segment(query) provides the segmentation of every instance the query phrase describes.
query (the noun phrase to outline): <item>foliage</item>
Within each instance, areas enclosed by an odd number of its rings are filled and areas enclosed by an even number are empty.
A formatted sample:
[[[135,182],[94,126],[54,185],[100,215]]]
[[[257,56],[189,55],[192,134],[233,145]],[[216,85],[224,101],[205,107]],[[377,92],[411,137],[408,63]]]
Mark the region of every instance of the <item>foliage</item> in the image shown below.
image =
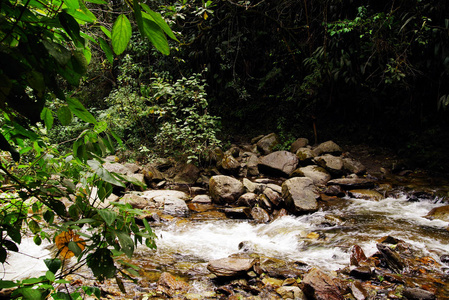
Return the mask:
[[[173,83],[162,78],[154,78],[151,86],[154,91],[152,98],[156,105],[157,109],[154,113],[159,115],[159,119],[161,123],[158,134],[155,137],[157,147],[164,153],[186,158],[190,162],[201,163],[201,160],[208,156],[208,151],[221,144],[216,136],[219,129],[219,118],[212,116],[208,113],[208,106],[207,95],[205,91],[205,80],[201,78],[201,74],[195,74],[187,78],[183,78],[178,80]]]
[[[0,209],[0,262],[5,263],[8,251],[17,251],[22,238],[22,230],[26,228],[34,235],[34,242],[39,245],[44,238],[55,243],[58,250],[56,259],[45,261],[49,270],[45,276],[17,282],[0,281],[1,288],[18,287],[12,296],[30,299],[45,299],[50,292],[54,299],[78,298],[76,292],[70,296],[54,288],[54,284],[66,284],[64,277],[75,272],[82,264],[87,264],[99,280],[127,274],[114,265],[113,257],[123,254],[131,257],[137,243],[145,243],[148,247],[155,248],[154,236],[147,222],[140,228],[135,222],[135,216],[141,212],[128,206],[118,204],[111,208],[104,205],[106,199],[112,192],[113,187],[125,188],[127,178],[108,172],[103,166],[100,158],[113,151],[113,141],[122,142],[108,127],[105,121],[97,121],[78,99],[66,95],[67,90],[79,84],[87,70],[92,55],[91,46],[100,46],[109,61],[113,63],[113,53],[120,54],[127,48],[132,30],[128,17],[121,13],[115,21],[111,33],[107,28],[100,26],[104,36],[90,36],[81,30],[87,26],[98,26],[96,17],[87,6],[107,4],[101,0],[92,1],[96,4],[87,4],[83,1],[6,1],[0,3],[0,77],[1,81],[0,92],[0,149],[9,152],[14,161],[6,157],[1,162],[3,189],[8,189],[7,197],[3,197]],[[167,37],[176,38],[161,16],[139,1],[132,1],[131,5],[139,30],[160,51],[165,54],[169,52]],[[72,151],[62,155],[45,135],[53,126],[55,118],[61,125],[69,125],[76,119],[86,127],[73,141]],[[69,267],[65,262],[72,255],[78,260]],[[84,293],[98,295],[98,289],[85,288]],[[106,40],[111,38],[112,50]]]

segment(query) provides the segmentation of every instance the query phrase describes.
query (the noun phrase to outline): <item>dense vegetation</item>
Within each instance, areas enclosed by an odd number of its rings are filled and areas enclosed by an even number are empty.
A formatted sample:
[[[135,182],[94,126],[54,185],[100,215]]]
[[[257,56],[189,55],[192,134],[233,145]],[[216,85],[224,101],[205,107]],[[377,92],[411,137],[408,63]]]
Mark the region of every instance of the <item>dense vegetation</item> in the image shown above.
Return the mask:
[[[443,0],[383,1],[324,0],[316,1],[283,0],[279,1],[162,1],[51,0],[9,0],[0,2],[0,83],[1,133],[0,138],[3,202],[0,220],[0,262],[4,262],[8,251],[16,251],[21,239],[21,230],[25,223],[34,235],[35,242],[63,240],[59,253],[77,256],[79,264],[87,264],[100,279],[116,276],[119,271],[112,262],[112,257],[121,253],[132,255],[135,243],[146,240],[148,246],[154,247],[154,237],[147,223],[143,228],[136,225],[133,217],[137,212],[125,206],[110,210],[97,206],[112,193],[113,186],[122,186],[133,180],[109,173],[101,165],[103,156],[116,152],[116,146],[129,158],[145,162],[155,155],[168,155],[202,165],[211,149],[235,135],[251,135],[276,131],[287,141],[300,136],[322,141],[329,138],[389,145],[429,167],[443,171],[449,164],[449,160],[443,155],[449,144],[448,125],[449,83],[449,2]],[[43,297],[52,290],[51,285],[70,273],[59,258],[47,262],[50,270],[46,277],[27,282],[2,282],[1,287],[19,286],[18,294]],[[54,228],[51,234],[41,226]],[[135,241],[128,237],[132,231],[135,235]],[[30,289],[37,284],[41,289]],[[106,263],[108,268],[97,267]]]

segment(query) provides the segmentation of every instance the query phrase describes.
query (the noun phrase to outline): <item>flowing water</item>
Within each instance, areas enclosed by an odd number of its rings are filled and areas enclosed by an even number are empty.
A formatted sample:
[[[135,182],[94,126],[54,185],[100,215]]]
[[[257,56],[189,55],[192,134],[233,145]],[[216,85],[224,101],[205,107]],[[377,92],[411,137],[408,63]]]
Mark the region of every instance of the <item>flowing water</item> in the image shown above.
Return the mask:
[[[158,254],[177,255],[178,260],[203,263],[213,259],[222,258],[239,251],[239,246],[241,242],[255,252],[289,261],[300,261],[330,271],[349,265],[350,249],[355,243],[362,247],[367,255],[372,255],[376,250],[376,240],[387,235],[403,240],[422,250],[424,255],[433,257],[437,262],[442,254],[449,254],[449,233],[446,229],[449,223],[439,220],[430,220],[424,217],[432,208],[444,205],[438,199],[415,202],[408,201],[405,195],[398,198],[388,198],[378,201],[347,198],[323,211],[301,216],[284,216],[268,224],[258,224],[241,220],[214,220],[179,222],[174,222],[155,229],[157,236]]]

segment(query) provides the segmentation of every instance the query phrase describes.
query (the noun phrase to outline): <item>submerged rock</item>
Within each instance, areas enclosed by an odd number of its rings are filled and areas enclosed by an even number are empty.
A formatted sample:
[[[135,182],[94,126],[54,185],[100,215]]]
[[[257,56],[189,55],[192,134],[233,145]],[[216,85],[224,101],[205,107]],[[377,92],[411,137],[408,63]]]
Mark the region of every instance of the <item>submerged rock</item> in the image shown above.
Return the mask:
[[[167,272],[163,272],[160,277],[157,283],[158,287],[157,288],[158,291],[163,293],[171,297],[173,297],[179,294],[183,294],[189,290],[191,286],[187,283],[183,281],[178,279],[171,274]]]

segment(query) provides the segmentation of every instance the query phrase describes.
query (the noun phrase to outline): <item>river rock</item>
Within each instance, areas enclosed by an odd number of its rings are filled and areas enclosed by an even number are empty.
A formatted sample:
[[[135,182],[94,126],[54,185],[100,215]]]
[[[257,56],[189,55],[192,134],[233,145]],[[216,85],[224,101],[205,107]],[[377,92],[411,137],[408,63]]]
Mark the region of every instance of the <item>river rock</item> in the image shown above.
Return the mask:
[[[259,194],[264,190],[266,185],[261,183],[257,183],[253,182],[246,178],[243,178],[243,182],[242,180],[243,185],[248,192],[253,193]]]
[[[212,273],[218,277],[232,277],[240,275],[245,273],[251,269],[255,263],[257,259],[246,257],[229,257],[210,261],[207,266],[207,269]]]
[[[306,300],[306,298],[304,294],[300,288],[296,286],[282,286],[278,288],[277,287],[276,292],[284,299],[289,299],[302,300]]]
[[[350,260],[350,264],[354,266],[361,266],[366,264],[368,260],[362,248],[358,245],[354,245],[351,250]]]
[[[374,190],[360,189],[356,189],[358,190],[351,190],[348,192],[350,196],[350,197],[358,199],[371,200],[375,201],[379,201],[383,199],[384,198],[383,195],[378,192]]]
[[[236,205],[240,206],[253,207],[257,204],[257,194],[253,193],[246,193],[242,195],[241,195],[238,200],[237,199]]]
[[[250,213],[253,220],[254,220],[258,223],[267,223],[270,221],[270,217],[267,211],[260,207],[257,206],[252,208]]]
[[[183,281],[178,279],[169,273],[167,272],[163,272],[160,277],[157,283],[157,290],[169,296],[169,297],[173,297],[178,294],[181,294],[187,292],[190,288],[191,286],[187,283]]]
[[[209,197],[211,196],[205,195],[198,195],[196,196],[192,199],[193,204],[194,203],[197,203],[208,204],[212,202],[211,198]]]
[[[327,141],[327,142],[322,143],[315,148],[313,149],[314,155],[315,156],[319,156],[323,154],[330,154],[341,155],[342,151],[342,150],[335,142],[331,141]]]
[[[373,273],[370,267],[368,266],[362,266],[354,268],[350,271],[349,275],[357,279],[365,280],[369,279],[372,275]]]
[[[337,175],[343,174],[343,159],[340,157],[334,156],[330,154],[324,154],[326,155],[319,156],[314,158],[315,163],[328,171],[333,174],[339,174]]]
[[[296,155],[301,165],[306,165],[312,162],[312,160],[315,156],[314,152],[309,148],[301,148],[297,150]]]
[[[298,159],[295,154],[287,151],[276,151],[265,156],[260,159],[259,164],[259,169],[260,171],[275,175],[280,175],[289,176],[296,168],[298,163]]]
[[[180,168],[173,180],[174,183],[191,185],[195,183],[198,179],[200,175],[200,171],[198,167],[197,167],[193,164],[186,164]]]
[[[237,219],[246,219],[250,218],[251,214],[251,209],[248,207],[226,207],[228,208],[224,208],[223,211],[226,215],[228,218]]]
[[[237,160],[237,159],[233,157],[230,153],[225,153],[225,154],[222,160],[221,165],[222,168],[229,173],[236,174],[240,167],[240,163]]]
[[[343,158],[343,166],[346,171],[351,174],[355,174],[360,175],[366,173],[366,168],[363,164],[358,161],[351,158]]]
[[[313,183],[316,185],[326,185],[326,184],[331,178],[331,176],[326,170],[319,166],[315,165],[310,165],[308,166],[299,168],[293,172],[292,176],[305,177],[312,179]]]
[[[337,178],[339,179],[334,179],[329,181],[326,185],[337,185],[341,186],[343,189],[367,189],[374,188],[375,185],[373,180],[365,178]]]
[[[237,201],[237,200],[245,191],[243,184],[238,180],[232,177],[223,175],[218,175],[210,178],[209,183],[209,189],[210,195],[212,199],[215,203],[233,203]]]
[[[133,208],[142,209],[156,208],[157,206],[156,202],[151,199],[147,199],[136,194],[130,193],[131,194],[126,194],[121,198],[121,202],[130,204]]]
[[[263,192],[263,193],[272,204],[277,207],[278,206],[279,206],[283,199],[281,198],[280,194],[279,194],[270,188],[268,186]]]
[[[410,300],[432,300],[436,299],[436,297],[432,292],[419,288],[405,288],[403,294],[403,296]]]
[[[158,207],[162,207],[164,212],[165,213],[170,215],[183,216],[187,214],[189,210],[187,205],[184,201],[188,199],[188,195],[184,192],[172,190],[150,190],[143,192],[140,196],[150,201],[154,201]]]
[[[271,277],[280,278],[294,278],[298,277],[304,273],[304,264],[300,262],[297,263],[287,262],[283,260],[272,257],[268,257],[262,256],[260,259],[259,264],[254,266],[254,270],[257,274],[262,275],[260,274],[265,274]]]
[[[273,148],[280,143],[279,137],[276,133],[272,133],[262,137],[259,141],[258,139],[257,146],[258,150],[263,154],[266,155],[272,152]]]
[[[291,212],[298,214],[312,212],[316,211],[318,208],[317,198],[318,196],[316,189],[317,188],[313,185],[313,181],[309,178],[303,177],[297,177],[286,180],[283,184],[282,187],[282,196],[287,206]]]
[[[129,169],[123,165],[119,163],[116,163],[107,161],[107,162],[104,163],[103,166],[106,170],[112,173],[122,174],[126,175],[127,174],[131,174],[135,173],[133,172]]]
[[[387,265],[390,270],[399,274],[406,268],[406,264],[405,262],[396,251],[391,248],[387,245],[380,243],[376,245],[376,246],[379,251],[382,255],[382,257],[384,261]]]
[[[319,300],[343,300],[344,298],[338,287],[330,276],[315,268],[313,268],[309,273],[304,276],[302,283],[302,289],[307,298]]]
[[[350,285],[350,287],[352,294],[356,300],[363,300],[368,299],[369,295],[369,294],[365,288],[363,286],[361,282],[357,281],[352,281]]]
[[[308,139],[304,138],[299,138],[294,142],[293,142],[291,146],[290,151],[291,152],[296,154],[299,149],[307,146],[309,142]]]
[[[434,208],[428,213],[425,217],[432,220],[435,219],[444,220],[442,221],[449,222],[449,205],[445,205],[447,206],[442,206]]]

